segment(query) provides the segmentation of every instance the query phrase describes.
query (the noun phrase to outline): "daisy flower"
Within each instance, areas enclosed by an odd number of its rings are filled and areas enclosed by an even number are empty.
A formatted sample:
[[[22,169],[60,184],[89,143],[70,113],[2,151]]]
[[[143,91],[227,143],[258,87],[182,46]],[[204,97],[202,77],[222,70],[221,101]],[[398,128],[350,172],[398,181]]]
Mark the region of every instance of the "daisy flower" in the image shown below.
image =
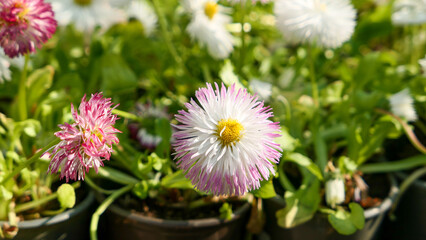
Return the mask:
[[[273,0],[252,0],[250,1],[254,4],[258,2],[263,3],[261,4],[265,4],[270,2]],[[243,2],[244,3],[248,0],[228,0],[228,2],[230,2],[234,4]]]
[[[273,114],[270,107],[265,107],[263,102],[258,101],[256,97],[251,96],[246,89],[236,89],[235,84],[227,89],[223,84],[220,90],[217,84],[215,84],[216,90],[208,83],[206,88],[201,88],[195,94],[198,103],[193,99],[185,105],[188,111],[181,110],[174,117],[182,124],[173,126],[178,130],[172,135],[177,141],[173,144],[176,154],[177,166],[184,171],[185,175],[197,189],[217,195],[242,195],[249,191],[259,188],[261,180],[266,180],[275,173],[273,164],[278,162],[281,156],[279,144],[274,142],[274,138],[279,137],[278,132],[280,128],[279,123],[268,120]]]
[[[410,93],[409,89],[405,89],[391,96],[389,99],[390,104],[392,113],[400,117],[405,118],[405,120],[410,121],[416,121],[417,119],[417,115],[413,105],[414,100],[410,94]]]
[[[426,23],[426,0],[398,0],[394,3],[393,7],[392,20],[393,24],[398,25],[414,25],[419,24]]]
[[[138,0],[130,1],[126,0],[118,2],[117,0],[112,0],[111,4],[118,7],[122,8],[126,13],[129,18],[134,18],[140,22],[143,26],[145,35],[149,36],[155,28],[157,26],[158,18],[154,10],[148,2],[144,0]]]
[[[279,29],[287,40],[292,43],[309,43],[328,48],[335,48],[340,46],[351,37],[354,31],[356,12],[349,0],[276,0],[274,7],[274,11],[277,18],[277,24]]]
[[[192,18],[186,30],[192,38],[198,41],[202,45],[207,45],[208,52],[213,58],[222,59],[228,57],[233,50],[233,38],[229,31],[226,28],[226,24],[230,23],[232,20],[230,16],[225,14],[227,10],[225,7],[217,4],[217,0],[184,0],[182,3],[185,8],[192,16]]]
[[[99,167],[103,165],[104,159],[109,160],[112,150],[112,145],[119,142],[118,138],[114,135],[120,131],[113,127],[118,117],[110,112],[118,105],[113,107],[110,98],[103,98],[102,93],[92,94],[90,101],[86,101],[86,96],[83,97],[79,108],[80,115],[71,103],[71,111],[75,123],[70,124],[66,123],[58,126],[62,129],[54,134],[62,141],[53,147],[52,158],[47,172],[56,173],[61,169],[61,179],[65,176],[67,183],[69,179],[74,180],[84,180],[85,174],[90,168],[94,168],[97,173]]]
[[[54,18],[54,14],[51,8],[50,4],[46,3],[42,0],[2,0],[0,3],[0,45],[4,50],[5,54],[12,58],[29,53],[35,52],[36,48],[41,48],[42,44],[52,37],[56,29],[57,24]]]
[[[98,25],[103,29],[107,29],[114,24],[125,20],[125,14],[120,10],[111,6],[110,2],[107,0],[49,0],[52,2],[52,6],[57,15],[58,24],[62,26],[73,24],[77,30],[87,33],[93,31]]]

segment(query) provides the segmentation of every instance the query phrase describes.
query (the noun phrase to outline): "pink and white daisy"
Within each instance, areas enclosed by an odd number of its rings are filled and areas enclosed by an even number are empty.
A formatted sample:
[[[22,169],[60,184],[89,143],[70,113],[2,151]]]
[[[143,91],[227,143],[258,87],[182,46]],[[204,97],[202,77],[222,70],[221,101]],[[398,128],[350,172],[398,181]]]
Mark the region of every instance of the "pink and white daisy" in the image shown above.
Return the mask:
[[[50,4],[46,3],[42,0],[2,0],[0,3],[0,46],[3,47],[5,54],[12,58],[17,56],[26,54],[31,52],[35,52],[36,47],[41,48],[42,44],[52,37],[56,29],[57,24]]]
[[[273,116],[270,107],[265,107],[263,102],[258,101],[258,97],[249,95],[246,89],[238,89],[233,85],[227,89],[223,84],[221,88],[216,84],[214,90],[211,84],[207,84],[207,88],[200,88],[195,94],[198,102],[192,99],[185,105],[188,111],[181,110],[174,116],[182,125],[175,125],[177,131],[172,135],[176,140],[174,146],[176,153],[177,166],[182,169],[197,189],[217,195],[242,195],[249,191],[260,188],[260,180],[266,180],[275,173],[273,164],[278,162],[281,156],[281,150],[280,145],[274,142],[274,138],[279,137],[279,122],[273,122],[267,119]]]
[[[59,126],[62,130],[54,134],[62,141],[54,147],[52,154],[52,160],[49,167],[48,172],[55,173],[61,169],[61,179],[65,176],[67,183],[69,179],[76,180],[84,180],[85,174],[90,168],[94,168],[97,173],[99,166],[103,166],[104,159],[109,160],[112,150],[112,145],[120,142],[116,136],[119,131],[113,127],[118,117],[111,112],[117,105],[113,107],[110,98],[103,98],[102,93],[92,94],[90,101],[86,101],[86,96],[83,97],[79,109],[80,115],[71,103],[71,111],[75,123],[71,124],[65,123]]]

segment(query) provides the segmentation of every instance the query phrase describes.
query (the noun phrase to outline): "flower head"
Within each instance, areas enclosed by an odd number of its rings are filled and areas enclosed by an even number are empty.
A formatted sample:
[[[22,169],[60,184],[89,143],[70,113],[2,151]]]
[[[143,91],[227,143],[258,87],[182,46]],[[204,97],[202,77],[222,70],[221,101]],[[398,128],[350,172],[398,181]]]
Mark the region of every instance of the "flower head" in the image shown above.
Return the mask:
[[[279,145],[273,139],[281,135],[277,133],[280,128],[279,123],[268,120],[273,114],[270,107],[265,107],[263,102],[258,101],[256,97],[251,96],[245,89],[236,90],[234,85],[227,89],[223,84],[220,90],[217,84],[215,90],[209,83],[206,88],[201,88],[196,93],[197,102],[192,99],[185,105],[189,111],[181,110],[175,117],[182,124],[175,126],[177,130],[173,135],[176,140],[174,145],[176,153],[177,166],[185,171],[185,175],[189,178],[197,189],[217,195],[242,195],[249,191],[260,188],[260,180],[267,180],[274,172],[273,163],[277,163],[281,156]]]
[[[52,154],[52,160],[49,167],[48,172],[55,173],[61,168],[61,178],[65,177],[68,182],[69,179],[76,180],[84,180],[85,174],[90,168],[94,168],[97,172],[99,166],[103,166],[103,160],[109,160],[112,150],[112,144],[119,143],[116,133],[121,132],[113,127],[118,117],[110,112],[118,105],[113,107],[109,97],[105,99],[101,93],[93,94],[90,100],[86,102],[86,96],[83,97],[79,109],[80,115],[71,103],[72,115],[75,123],[70,124],[66,123],[58,126],[62,129],[54,134],[62,141],[54,147]]]
[[[325,191],[326,203],[333,208],[337,205],[343,203],[345,200],[345,187],[344,180],[341,178],[334,178],[327,181],[326,180],[325,187]]]
[[[274,11],[277,17],[277,21],[278,27],[286,39],[293,43],[313,43],[323,47],[328,47],[333,48],[338,47],[350,38],[354,32],[356,12],[349,0],[276,0],[274,7]]]
[[[426,23],[426,0],[398,0],[394,3],[393,7],[392,20],[393,24],[398,25],[414,25],[419,24]]]
[[[208,52],[213,57],[217,59],[222,59],[228,57],[233,50],[233,39],[231,33],[226,29],[226,25],[232,21],[231,17],[225,14],[227,9],[221,5],[217,4],[217,0],[184,0],[183,5],[187,11],[192,14],[192,19],[186,30],[192,38],[198,40],[201,45],[207,45]]]
[[[0,4],[0,46],[3,47],[5,53],[11,58],[32,52],[35,52],[35,47],[40,48],[47,40],[51,38],[55,31],[57,24],[54,18],[54,14],[51,8],[50,4],[46,3],[42,0],[3,0]]]
[[[57,15],[58,25],[65,26],[73,24],[77,30],[86,33],[91,33],[98,25],[103,29],[107,29],[114,24],[125,20],[125,16],[124,12],[111,6],[109,0],[49,0],[52,2],[52,6]]]
[[[413,105],[414,100],[413,99],[410,94],[410,93],[409,89],[405,89],[391,96],[389,100],[391,107],[391,112],[397,116],[405,118],[408,121],[416,121],[417,119],[417,115]]]

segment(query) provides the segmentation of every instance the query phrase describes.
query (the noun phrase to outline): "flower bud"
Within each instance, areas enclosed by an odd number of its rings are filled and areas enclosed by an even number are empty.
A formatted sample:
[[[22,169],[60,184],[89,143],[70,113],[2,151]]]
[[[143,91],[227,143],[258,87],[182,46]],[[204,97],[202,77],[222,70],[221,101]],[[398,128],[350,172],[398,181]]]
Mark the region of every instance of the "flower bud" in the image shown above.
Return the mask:
[[[345,198],[345,189],[344,180],[340,178],[335,178],[327,181],[325,185],[325,193],[327,205],[331,206],[333,209],[338,204],[340,204],[344,202]]]

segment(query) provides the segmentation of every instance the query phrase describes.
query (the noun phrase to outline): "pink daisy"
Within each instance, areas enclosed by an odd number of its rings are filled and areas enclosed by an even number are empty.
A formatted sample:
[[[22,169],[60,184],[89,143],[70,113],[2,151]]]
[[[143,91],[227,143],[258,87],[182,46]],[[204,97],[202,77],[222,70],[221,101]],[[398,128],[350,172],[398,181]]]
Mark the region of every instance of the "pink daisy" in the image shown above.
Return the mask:
[[[274,142],[274,138],[279,137],[279,122],[273,122],[267,119],[273,116],[270,107],[265,107],[263,102],[258,101],[257,96],[252,96],[244,89],[236,90],[234,85],[227,89],[223,84],[220,90],[216,83],[216,90],[208,83],[206,88],[201,88],[195,93],[198,102],[192,100],[185,105],[188,111],[181,110],[174,116],[182,125],[175,125],[177,132],[173,134],[176,141],[174,145],[176,153],[175,159],[179,168],[184,170],[185,174],[192,182],[197,189],[217,195],[242,195],[249,191],[260,188],[260,180],[266,180],[275,173],[273,164],[278,162],[281,156],[279,144]]]
[[[112,150],[112,145],[120,142],[116,136],[119,131],[113,127],[118,117],[110,112],[119,105],[113,107],[110,98],[103,98],[102,93],[97,93],[92,95],[90,100],[86,102],[86,96],[83,97],[79,108],[80,116],[71,103],[71,110],[75,123],[71,124],[65,123],[59,126],[62,130],[55,133],[55,135],[62,140],[54,148],[52,154],[52,159],[49,167],[48,172],[55,173],[61,169],[61,179],[65,176],[67,183],[69,179],[76,180],[84,180],[85,174],[90,168],[94,168],[97,173],[99,166],[103,166],[103,160],[109,160]]]
[[[40,48],[55,32],[57,24],[50,4],[46,3],[42,0],[2,0],[0,3],[0,46],[4,48],[5,53],[11,58],[31,52],[35,52],[35,47]]]

